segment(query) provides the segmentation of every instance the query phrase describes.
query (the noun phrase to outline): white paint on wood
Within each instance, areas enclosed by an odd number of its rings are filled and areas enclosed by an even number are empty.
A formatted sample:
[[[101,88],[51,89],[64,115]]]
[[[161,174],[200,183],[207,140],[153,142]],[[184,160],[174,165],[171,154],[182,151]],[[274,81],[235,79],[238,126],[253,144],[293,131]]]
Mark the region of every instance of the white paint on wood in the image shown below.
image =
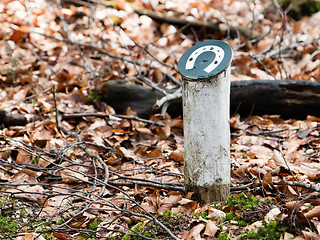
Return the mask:
[[[230,179],[230,139],[229,116],[230,82],[230,66],[218,75],[204,81],[183,79],[183,102],[184,134],[185,167],[184,165],[186,187],[191,186],[208,187],[226,185],[229,189]]]

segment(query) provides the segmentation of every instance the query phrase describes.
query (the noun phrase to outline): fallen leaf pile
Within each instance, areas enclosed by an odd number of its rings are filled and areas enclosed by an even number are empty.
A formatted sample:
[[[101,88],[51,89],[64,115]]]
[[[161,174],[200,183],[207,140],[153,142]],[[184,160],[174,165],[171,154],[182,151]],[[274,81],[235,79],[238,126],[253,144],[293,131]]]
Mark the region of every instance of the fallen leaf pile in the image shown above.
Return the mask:
[[[116,112],[99,94],[105,92],[109,80],[128,80],[161,92],[181,87],[177,63],[182,54],[195,43],[209,39],[226,40],[234,50],[231,81],[258,79],[296,79],[319,81],[320,61],[320,12],[297,21],[292,20],[281,7],[266,1],[199,1],[160,1],[120,0],[114,1],[4,0],[0,3],[0,121],[0,239],[32,239],[142,239],[146,237],[168,239],[240,239],[265,229],[277,231],[285,239],[318,239],[320,235],[320,185],[319,143],[320,117],[310,116],[303,120],[285,119],[275,115],[241,117],[236,114],[230,118],[231,138],[231,196],[226,203],[203,204],[195,200],[192,193],[185,193],[183,169],[184,158],[183,119],[155,114],[144,120],[129,108],[124,112]],[[208,30],[210,26],[219,26],[218,31]],[[190,25],[181,26],[186,20]]]

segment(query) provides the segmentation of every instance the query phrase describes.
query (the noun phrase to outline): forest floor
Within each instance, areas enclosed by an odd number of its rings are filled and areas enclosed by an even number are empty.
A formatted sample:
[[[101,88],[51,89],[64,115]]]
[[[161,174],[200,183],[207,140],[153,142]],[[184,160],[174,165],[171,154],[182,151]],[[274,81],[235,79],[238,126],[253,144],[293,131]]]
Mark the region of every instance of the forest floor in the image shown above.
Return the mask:
[[[108,86],[108,80],[128,80],[164,93],[181,86],[177,63],[182,54],[193,45],[204,40],[215,39],[226,41],[234,50],[231,68],[231,81],[263,79],[277,80],[292,79],[320,81],[320,12],[293,21],[289,9],[283,9],[274,1],[259,0],[253,1],[226,0],[214,1],[177,0],[123,1],[2,0],[0,4],[0,160],[0,239],[195,239],[320,239],[320,116],[309,116],[305,119],[284,119],[276,115],[253,116],[245,117],[235,114],[230,118],[231,136],[231,194],[228,200],[220,203],[202,204],[194,199],[192,193],[184,193],[184,174],[183,121],[181,117],[173,118],[168,115],[155,114],[146,119],[139,118],[134,111],[116,112],[101,95]]]

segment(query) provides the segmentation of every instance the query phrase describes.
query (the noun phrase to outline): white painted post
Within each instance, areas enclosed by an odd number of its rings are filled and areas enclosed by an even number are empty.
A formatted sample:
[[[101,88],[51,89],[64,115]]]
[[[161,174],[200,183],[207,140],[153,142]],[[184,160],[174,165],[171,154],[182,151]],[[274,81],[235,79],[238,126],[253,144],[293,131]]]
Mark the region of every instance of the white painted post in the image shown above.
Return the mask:
[[[232,51],[229,45],[222,41],[212,40],[200,43],[192,47],[184,53],[179,62],[179,70],[182,76],[183,86],[183,109],[184,131],[184,164],[185,186],[187,192],[193,192],[198,200],[206,203],[225,200],[230,193],[230,140],[229,117],[230,87],[230,64],[232,57]]]

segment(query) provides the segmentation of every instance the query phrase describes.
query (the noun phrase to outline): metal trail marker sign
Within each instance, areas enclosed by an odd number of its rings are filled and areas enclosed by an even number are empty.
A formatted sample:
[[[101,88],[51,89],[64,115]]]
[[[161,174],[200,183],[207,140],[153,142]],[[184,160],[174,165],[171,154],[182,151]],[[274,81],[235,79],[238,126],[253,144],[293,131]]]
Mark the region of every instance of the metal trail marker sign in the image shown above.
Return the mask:
[[[185,52],[180,59],[178,65],[178,69],[182,76],[183,86],[183,108],[184,130],[184,146],[185,156],[184,169],[186,192],[193,192],[198,200],[206,203],[225,200],[230,193],[230,140],[229,119],[230,85],[230,65],[232,58],[232,49],[226,42],[218,40],[210,40],[196,44]]]

